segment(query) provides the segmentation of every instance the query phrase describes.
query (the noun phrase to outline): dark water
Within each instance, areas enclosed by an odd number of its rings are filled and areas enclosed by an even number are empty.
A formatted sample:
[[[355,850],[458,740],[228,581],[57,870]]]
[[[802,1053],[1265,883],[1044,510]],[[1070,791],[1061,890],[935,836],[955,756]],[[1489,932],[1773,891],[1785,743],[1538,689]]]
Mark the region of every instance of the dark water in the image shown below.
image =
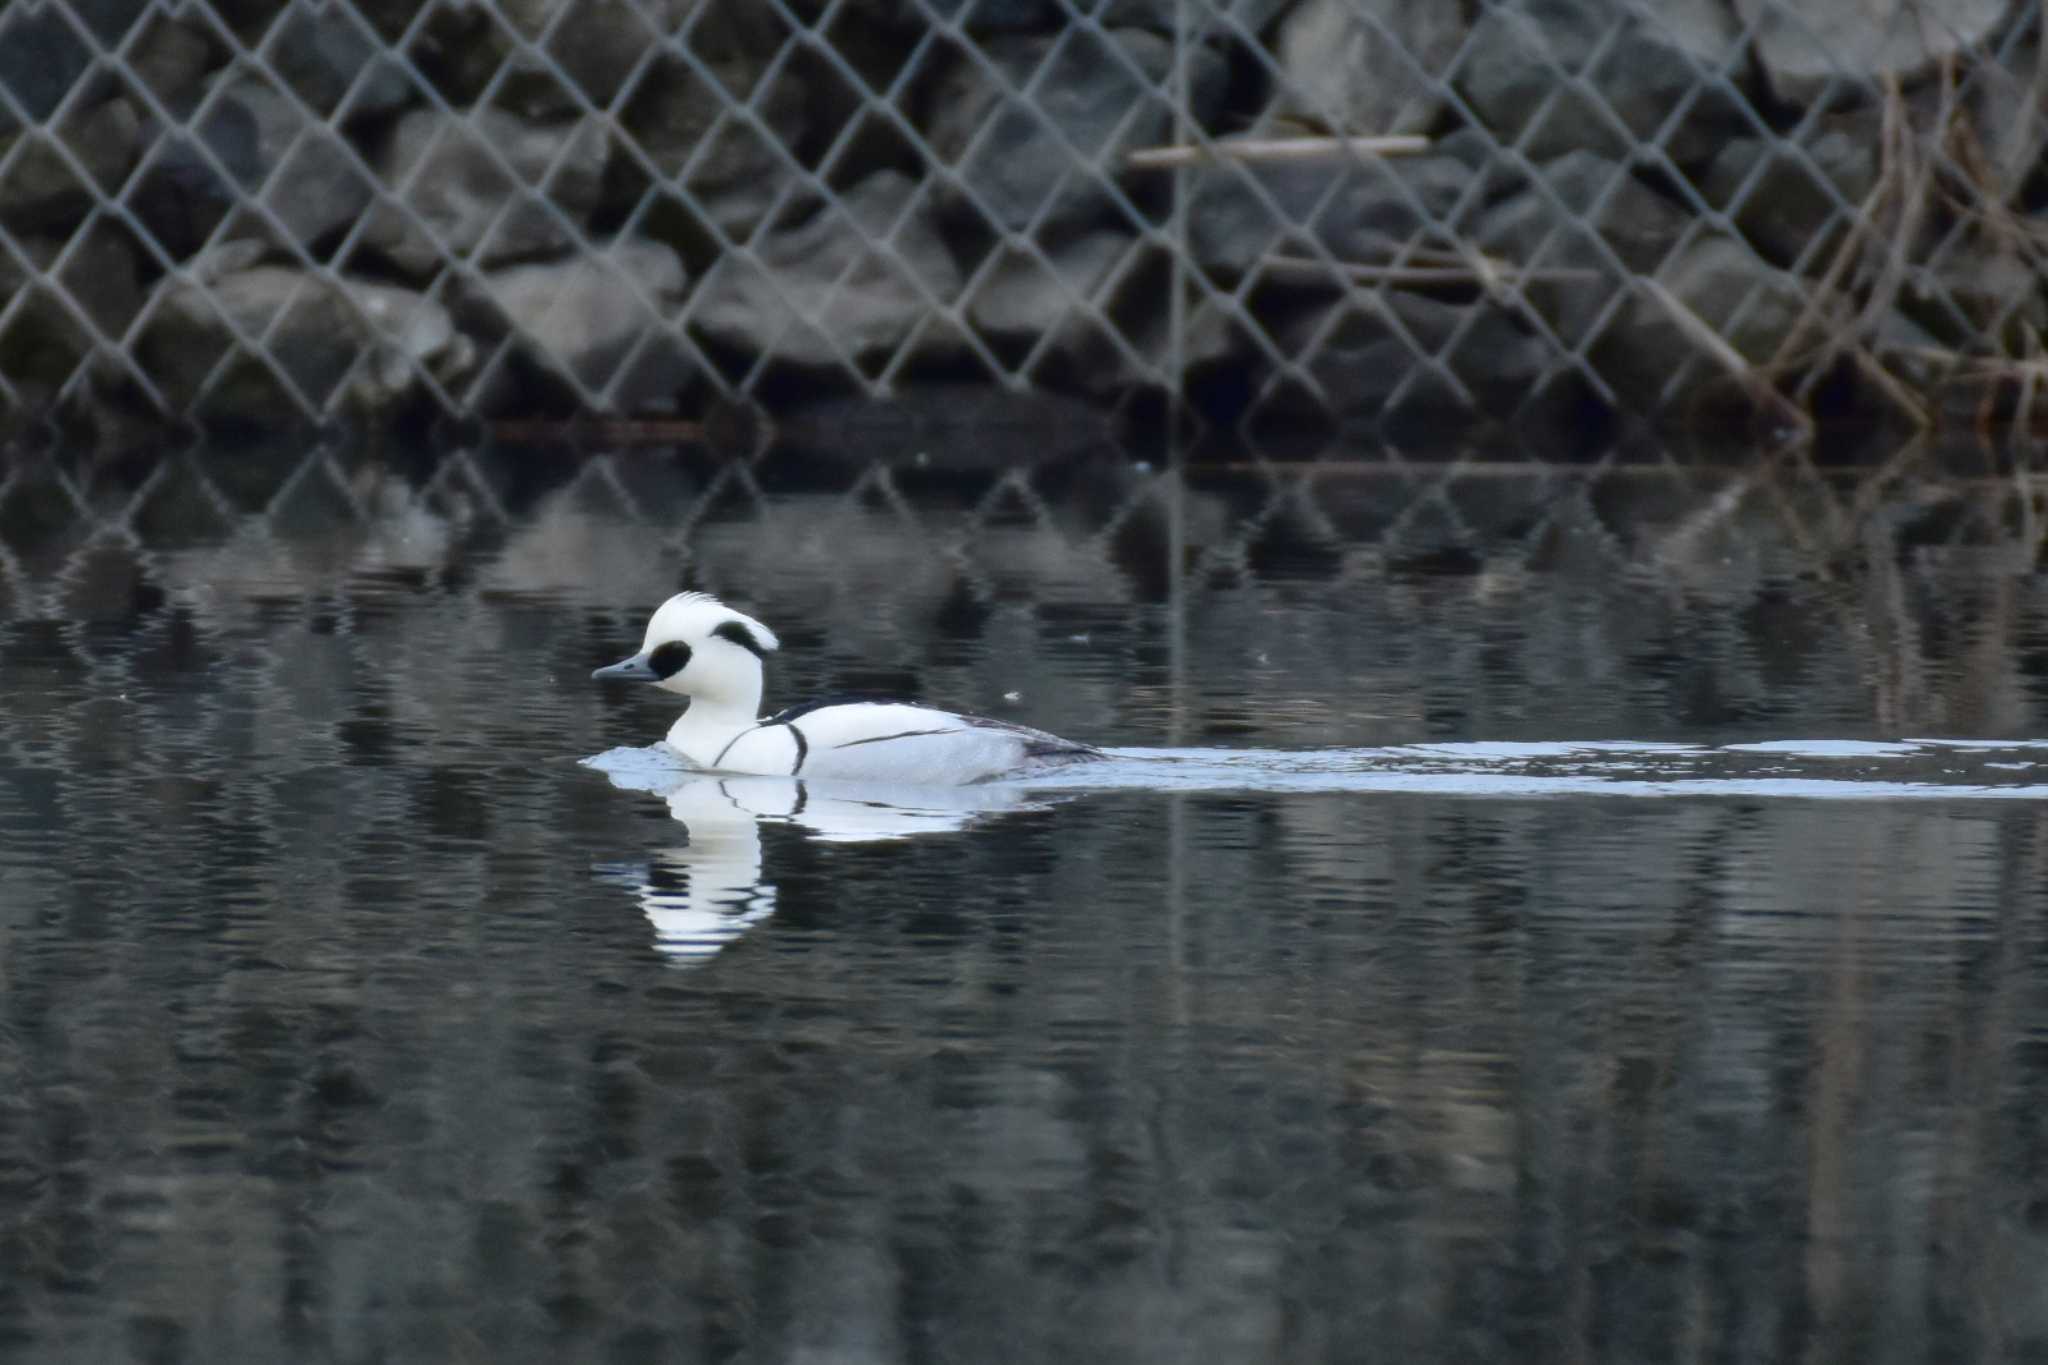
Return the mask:
[[[2028,793],[2035,749],[1773,750],[1770,740],[2048,736],[2048,578],[2003,519],[2001,493],[1885,497],[1665,469],[1487,477],[1211,475],[1173,496],[1143,471],[951,486],[852,475],[822,493],[650,453],[584,462],[518,451],[409,464],[201,452],[148,471],[18,462],[0,483],[0,1358],[45,1361],[792,1361],[1967,1360],[2048,1355],[2048,809]],[[634,644],[647,608],[683,584],[721,591],[783,632],[773,700],[847,688],[894,690],[1121,746],[1242,750],[1626,740],[1673,746],[1757,743],[1652,788],[1251,780],[808,807],[801,819],[777,792],[647,791],[581,759],[657,738],[672,710],[586,676]],[[1769,788],[1786,777],[1915,788],[1822,800]]]

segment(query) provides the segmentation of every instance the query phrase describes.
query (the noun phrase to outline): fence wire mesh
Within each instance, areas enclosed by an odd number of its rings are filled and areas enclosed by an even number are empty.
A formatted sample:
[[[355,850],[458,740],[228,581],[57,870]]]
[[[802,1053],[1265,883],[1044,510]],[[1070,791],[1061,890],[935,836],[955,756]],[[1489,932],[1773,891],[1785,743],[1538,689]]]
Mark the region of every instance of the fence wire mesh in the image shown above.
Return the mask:
[[[693,416],[729,403],[777,409],[822,395],[884,397],[936,381],[1062,393],[1122,419],[1174,402],[1230,432],[1311,422],[1401,434],[1496,422],[1535,432],[1612,410],[1670,418],[1759,407],[1790,424],[1845,407],[1932,421],[1947,406],[2008,411],[2030,405],[2040,365],[2044,69],[2037,1],[1485,0],[1467,5],[1341,0],[510,0],[495,3],[14,0],[0,8],[0,401],[17,420],[223,419],[267,424],[412,414]]]

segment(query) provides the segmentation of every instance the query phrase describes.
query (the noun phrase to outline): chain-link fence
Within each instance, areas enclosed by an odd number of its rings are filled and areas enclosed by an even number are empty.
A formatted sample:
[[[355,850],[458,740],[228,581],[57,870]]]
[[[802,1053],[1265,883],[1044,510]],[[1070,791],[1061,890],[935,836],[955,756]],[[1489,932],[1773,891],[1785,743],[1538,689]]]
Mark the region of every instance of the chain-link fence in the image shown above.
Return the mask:
[[[1439,434],[1492,420],[1529,432],[1576,427],[1590,411],[1682,418],[1759,408],[1790,425],[1849,408],[1932,422],[1948,407],[1994,415],[2029,408],[2040,366],[2044,82],[2039,5],[2027,0],[961,0],[344,0],[276,5],[236,0],[15,0],[0,7],[0,402],[15,420],[322,422],[346,415],[673,416],[968,384],[1066,395],[1119,420],[1185,409],[1229,431],[1300,425]]]

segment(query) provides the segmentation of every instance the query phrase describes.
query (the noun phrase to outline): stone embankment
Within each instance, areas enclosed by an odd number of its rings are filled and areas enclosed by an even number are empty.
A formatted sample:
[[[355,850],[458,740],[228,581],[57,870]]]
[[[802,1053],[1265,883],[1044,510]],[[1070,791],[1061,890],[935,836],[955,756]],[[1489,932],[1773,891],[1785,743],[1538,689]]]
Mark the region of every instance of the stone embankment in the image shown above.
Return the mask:
[[[2038,0],[1209,0],[1184,7],[1169,0],[1066,0],[852,0],[803,30],[744,0],[500,0],[494,5],[424,7],[412,0],[283,7],[223,0],[208,9],[77,0],[0,12],[0,393],[16,411],[170,411],[269,422],[346,409],[381,417],[429,405],[488,413],[692,413],[723,389],[777,398],[1010,376],[1115,408],[1182,375],[1211,414],[1372,420],[1387,414],[1577,421],[1589,405],[1678,412],[1759,389],[1910,404],[1914,367],[1954,355],[2015,354],[2048,323],[2038,283],[2043,105]],[[1387,159],[1242,147],[1326,134],[1425,136],[1421,154]],[[1210,150],[1181,170],[1131,166],[1129,153],[1188,140]]]

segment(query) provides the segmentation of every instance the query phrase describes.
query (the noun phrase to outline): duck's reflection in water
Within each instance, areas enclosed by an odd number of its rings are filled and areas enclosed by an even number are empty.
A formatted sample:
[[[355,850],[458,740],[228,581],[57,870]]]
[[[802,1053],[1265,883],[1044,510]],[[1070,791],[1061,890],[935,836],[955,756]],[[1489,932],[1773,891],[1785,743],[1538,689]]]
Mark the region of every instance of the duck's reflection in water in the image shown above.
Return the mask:
[[[950,788],[894,787],[770,777],[681,774],[661,794],[686,835],[682,843],[654,851],[644,864],[612,864],[599,867],[600,878],[632,889],[653,928],[656,949],[681,965],[707,961],[775,913],[776,893],[772,869],[763,869],[762,825],[774,823],[795,827],[814,840],[833,843],[869,842],[956,831],[1005,812],[1042,808],[1046,801],[1016,789],[993,786]],[[592,759],[618,786],[652,791],[644,771],[621,772]]]

